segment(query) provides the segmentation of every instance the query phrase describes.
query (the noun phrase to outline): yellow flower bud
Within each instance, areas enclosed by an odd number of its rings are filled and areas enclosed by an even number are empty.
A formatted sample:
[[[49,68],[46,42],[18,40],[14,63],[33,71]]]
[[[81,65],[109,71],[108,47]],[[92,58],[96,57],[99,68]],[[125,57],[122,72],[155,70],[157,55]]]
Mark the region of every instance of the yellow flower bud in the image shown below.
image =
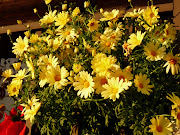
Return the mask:
[[[62,4],[62,10],[67,10],[67,4]]]
[[[7,35],[11,35],[12,33],[10,29],[7,30]]]
[[[105,11],[101,8],[100,11],[101,14]]]
[[[131,1],[133,0],[128,0],[129,3],[133,2]]]
[[[27,31],[25,32],[24,33],[27,38],[31,37],[30,36],[30,32],[28,31]]]
[[[15,70],[20,70],[21,65],[20,61],[19,63],[13,63],[13,66]]]
[[[79,50],[76,46],[74,49],[74,53],[78,53],[79,51]]]
[[[71,69],[70,74],[70,76],[73,77],[74,75],[74,73]]]
[[[73,70],[76,74],[77,73],[80,71],[81,71],[82,67],[80,64],[73,64]]]
[[[35,14],[38,12],[38,11],[35,7],[33,10]]]
[[[53,0],[45,0],[45,4],[47,5]]]
[[[22,21],[21,20],[17,20],[17,24],[21,25],[22,23]]]
[[[80,11],[79,7],[77,7],[73,10],[72,15],[73,17],[77,16],[80,12]]]
[[[92,52],[92,56],[95,56],[96,54],[96,49],[93,49]]]
[[[54,40],[53,39],[49,39],[48,42],[48,47],[52,47],[53,45]]]
[[[90,7],[88,6],[90,5],[89,1],[85,1],[84,4],[84,8]]]
[[[30,25],[29,24],[25,27],[30,28]]]

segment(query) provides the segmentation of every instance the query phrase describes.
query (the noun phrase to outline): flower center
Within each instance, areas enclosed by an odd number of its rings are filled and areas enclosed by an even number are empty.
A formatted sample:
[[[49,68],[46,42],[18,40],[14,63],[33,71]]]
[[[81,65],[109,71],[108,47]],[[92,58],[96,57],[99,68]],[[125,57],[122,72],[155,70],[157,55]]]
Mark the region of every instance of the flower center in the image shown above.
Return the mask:
[[[55,81],[60,81],[61,79],[62,78],[58,75],[57,75],[54,77]]]
[[[88,88],[90,85],[88,81],[85,81],[84,84],[84,88]]]
[[[107,42],[105,43],[106,47],[109,47],[111,44],[111,42]]]
[[[158,55],[157,54],[156,51],[151,51],[151,55],[154,56]]]
[[[94,22],[93,22],[89,24],[91,25],[89,26],[94,26]]]
[[[13,92],[17,92],[15,91],[17,90],[15,86],[13,89]]]
[[[155,16],[154,13],[151,13],[150,16],[152,18]]]
[[[105,78],[101,79],[100,84],[101,82],[101,85],[107,84],[107,80],[108,79]]]
[[[116,36],[114,35],[109,38],[114,39],[115,39]]]
[[[115,89],[114,87],[113,92],[115,95],[118,91],[118,89],[116,88]]]
[[[163,129],[162,126],[161,127],[160,125],[156,127],[156,129],[158,132],[162,132]]]
[[[170,64],[176,65],[175,64],[177,63],[177,60],[175,59],[170,59]]]
[[[64,33],[66,34],[64,35],[69,35],[71,33],[68,31]]]
[[[177,115],[177,119],[180,120],[180,111]]]
[[[139,83],[139,87],[142,88],[144,87],[142,83]]]
[[[119,76],[119,82],[122,78],[124,83],[125,79],[123,76]]]

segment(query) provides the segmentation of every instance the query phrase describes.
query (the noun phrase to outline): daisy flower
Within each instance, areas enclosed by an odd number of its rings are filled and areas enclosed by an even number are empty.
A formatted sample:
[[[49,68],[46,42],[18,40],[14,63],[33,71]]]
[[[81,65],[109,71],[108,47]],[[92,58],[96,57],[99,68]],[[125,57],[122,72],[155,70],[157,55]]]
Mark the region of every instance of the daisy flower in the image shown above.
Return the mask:
[[[74,90],[78,91],[77,94],[79,96],[82,98],[85,97],[83,98],[87,98],[91,96],[90,94],[93,92],[94,92],[94,84],[92,76],[86,71],[80,71],[78,75],[74,77],[75,81],[73,84],[74,88]]]
[[[145,55],[147,56],[146,59],[148,59],[152,61],[157,61],[162,59],[166,53],[165,52],[166,48],[164,47],[157,48],[159,47],[159,44],[155,44],[152,42],[151,42],[147,44],[148,45],[144,47]]]
[[[170,101],[174,103],[174,105],[172,105],[172,109],[174,109],[180,107],[180,98],[173,93],[171,94],[173,95],[167,94],[169,95],[165,97],[170,100]]]
[[[68,80],[65,78],[69,76],[69,73],[64,66],[60,68],[60,67],[58,64],[54,69],[53,67],[48,70],[47,74],[46,78],[47,76],[47,82],[49,83],[49,87],[50,86],[54,85],[54,88],[57,89],[62,89],[62,86],[66,86],[68,81]]]
[[[95,93],[100,94],[103,90],[104,92],[105,88],[103,88],[103,84],[104,85],[108,83],[108,81],[106,77],[101,77],[97,75],[97,76],[93,78],[95,84],[94,89],[96,89]]]
[[[68,12],[64,11],[63,11],[59,13],[55,19],[55,25],[60,27],[57,28],[60,29],[64,27],[68,22],[69,21],[69,17]]]
[[[119,78],[112,77],[111,79],[108,79],[108,83],[103,85],[104,86],[102,86],[105,90],[101,92],[101,96],[105,98],[103,99],[107,99],[109,98],[113,100],[114,101],[116,101],[117,98],[118,100],[120,96],[119,95],[120,93],[124,91],[123,82],[123,80],[119,81]]]
[[[87,25],[90,32],[97,31],[98,31],[98,27],[100,26],[99,21],[98,21],[93,18],[90,20],[89,19],[89,23]]]
[[[12,47],[13,51],[12,51],[15,55],[20,56],[26,51],[27,51],[28,47],[29,47],[28,42],[28,38],[26,37],[25,36],[23,40],[21,36],[18,37],[20,38],[17,38],[15,43],[12,44],[15,46]]]
[[[11,84],[7,86],[7,91],[9,95],[10,96],[14,96],[18,97],[19,91],[21,88],[22,84],[22,80],[17,79],[19,80],[14,80],[10,83]]]
[[[171,110],[171,116],[173,116],[176,121],[176,125],[179,130],[180,126],[180,108],[176,108],[175,110]]]
[[[26,73],[27,73],[25,68],[20,70],[19,70],[17,74],[13,75],[10,76],[12,77],[16,77],[12,80],[19,80],[17,79],[23,80],[26,76],[27,78]]]
[[[180,65],[179,67],[180,60],[180,58],[177,53],[175,56],[173,54],[169,53],[166,55],[165,55],[164,59],[167,61],[163,67],[166,67],[167,65],[166,72],[167,74],[171,68],[171,71],[172,75],[178,74],[178,71],[180,71]]]
[[[150,83],[150,79],[146,77],[148,76],[146,74],[142,75],[141,73],[138,75],[136,75],[134,80],[135,86],[136,87],[138,88],[137,91],[142,93],[143,94],[150,95],[149,91],[150,93],[152,91],[151,88],[153,88],[153,85],[147,85]]]
[[[115,9],[114,8],[111,12],[105,11],[106,12],[102,12],[103,18],[100,19],[100,21],[104,21],[113,20],[117,20],[119,18],[120,14],[119,10]]]
[[[127,43],[129,44],[128,49],[129,47],[132,51],[136,46],[139,46],[141,44],[145,34],[147,33],[143,32],[145,33],[141,33],[141,31],[137,31],[136,35],[135,33],[132,33],[129,38],[131,39],[128,39]]]
[[[153,133],[153,135],[170,135],[173,130],[172,126],[170,125],[172,125],[170,121],[170,120],[165,117],[165,118],[162,116],[158,116],[160,117],[156,116],[156,118],[153,118],[150,120],[152,124],[153,125],[149,125],[150,130],[148,131]]]
[[[80,14],[80,10],[79,7],[77,7],[73,10],[72,15],[73,17],[78,16],[76,15]]]
[[[30,38],[30,43],[36,43],[38,40],[38,34],[32,34]]]
[[[5,80],[4,78],[3,83],[6,79],[11,77],[12,73],[12,69],[8,69],[4,71],[1,76],[5,77]]]
[[[41,103],[37,102],[33,104],[30,109],[27,109],[24,113],[24,118],[25,120],[30,119],[30,121],[32,124],[35,118],[34,117],[37,113],[41,106]]]
[[[115,48],[116,44],[115,43],[109,40],[109,38],[104,35],[101,35],[100,39],[101,38],[99,45],[100,46],[99,49],[101,51],[105,53],[106,53],[110,54],[111,52],[111,50],[116,50],[116,46]]]
[[[47,15],[43,16],[43,18],[39,20],[41,24],[41,25],[46,24],[51,24],[55,21],[57,10],[52,11],[54,12],[50,11],[48,11],[50,12],[45,14]]]
[[[165,34],[164,34],[167,39],[175,40],[176,36],[176,32],[177,33],[173,26],[174,25],[169,23],[165,25],[165,29],[164,30]]]
[[[47,75],[46,77],[47,73],[47,69],[46,68],[42,68],[39,74],[39,83],[40,87],[43,87],[47,82]]]

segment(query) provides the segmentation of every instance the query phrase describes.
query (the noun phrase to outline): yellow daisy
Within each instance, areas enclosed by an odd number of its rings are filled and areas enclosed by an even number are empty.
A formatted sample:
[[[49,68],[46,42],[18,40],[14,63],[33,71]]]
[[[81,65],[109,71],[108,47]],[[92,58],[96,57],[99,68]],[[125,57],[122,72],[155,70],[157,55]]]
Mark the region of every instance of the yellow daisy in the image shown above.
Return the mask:
[[[17,79],[19,80],[14,80],[10,83],[11,84],[7,86],[7,91],[9,95],[10,96],[14,96],[18,97],[19,91],[21,88],[22,84],[22,80]]]
[[[109,98],[113,100],[114,101],[116,101],[117,98],[118,100],[120,96],[119,95],[120,93],[124,91],[123,80],[119,81],[119,78],[112,77],[111,79],[108,79],[108,83],[103,85],[104,86],[102,86],[105,90],[101,92],[101,96],[105,98],[103,99],[107,99]]]
[[[141,9],[139,8],[138,10],[136,9],[133,10],[133,12],[129,12],[125,13],[124,18],[124,19],[128,17],[135,18],[137,18],[143,14],[144,10],[145,9]]]
[[[20,70],[21,66],[21,63],[19,62],[17,63],[13,63],[13,66],[15,70]]]
[[[27,51],[28,47],[29,47],[28,42],[28,38],[26,37],[25,36],[23,40],[21,36],[18,37],[20,38],[17,38],[15,43],[12,44],[15,46],[12,47],[13,51],[12,51],[15,55],[20,56],[26,51]]]
[[[111,52],[111,50],[116,50],[116,45],[118,45],[113,42],[112,42],[108,39],[109,38],[104,35],[101,35],[100,39],[101,38],[99,45],[100,46],[99,49],[101,51],[105,53],[106,53],[110,54]]]
[[[26,73],[27,73],[25,68],[20,70],[19,69],[18,73],[14,74],[16,75],[11,75],[11,77],[16,77],[12,80],[19,80],[17,79],[23,80],[26,76],[27,78]]]
[[[26,120],[30,119],[30,121],[32,124],[35,118],[34,117],[37,113],[41,106],[41,103],[37,102],[33,104],[30,109],[27,109],[24,113],[24,119]]]
[[[180,108],[176,108],[175,110],[171,110],[171,116],[173,116],[176,122],[176,125],[179,130],[180,128]]]
[[[51,24],[55,21],[56,15],[57,10],[52,11],[54,12],[50,11],[48,12],[50,13],[46,13],[45,17],[44,15],[43,18],[39,20],[41,24],[41,25],[46,24]]]
[[[73,10],[72,15],[73,17],[78,16],[76,15],[80,14],[80,10],[79,7],[77,7]]]
[[[114,9],[110,12],[106,11],[102,13],[103,17],[103,18],[100,19],[100,21],[104,21],[113,20],[117,20],[119,18],[120,14],[119,10],[115,9]]]
[[[5,77],[5,80],[4,78],[3,83],[6,79],[11,77],[12,73],[12,69],[7,69],[9,70],[5,70],[2,74],[1,76]]]
[[[51,54],[50,53],[49,58],[46,54],[44,57],[44,55],[39,58],[37,65],[40,66],[40,69],[46,67],[48,69],[52,67],[56,67],[58,64],[58,58],[57,58]]]
[[[46,5],[47,5],[53,0],[44,0]]]
[[[152,125],[149,125],[150,130],[148,131],[151,132],[154,134],[152,135],[170,135],[172,133],[173,129],[171,125],[172,125],[170,121],[170,120],[165,117],[165,118],[162,116],[156,116],[156,118],[153,118],[149,121],[151,121]]]
[[[98,31],[98,27],[100,26],[99,21],[95,20],[97,19],[91,18],[93,19],[89,20],[89,23],[87,25],[90,32],[97,31]]]
[[[78,64],[74,63],[73,66],[73,70],[75,73],[79,73],[80,72],[82,68],[81,64]]]
[[[172,105],[172,109],[179,108],[180,106],[180,98],[173,93],[171,94],[173,95],[167,94],[169,95],[165,97],[170,100],[170,101],[174,103],[174,105]]]
[[[176,36],[176,32],[177,33],[174,27],[172,26],[174,25],[169,23],[165,25],[165,29],[164,30],[165,34],[164,34],[167,39],[175,40]]]
[[[70,43],[74,43],[76,41],[79,36],[76,32],[75,29],[69,26],[65,27],[65,29],[58,29],[60,28],[56,29],[57,34],[55,34],[60,36],[58,37],[62,40],[64,40]]]
[[[135,86],[136,87],[138,88],[137,91],[142,93],[143,94],[150,95],[149,91],[150,93],[152,91],[151,88],[153,88],[153,85],[147,85],[150,83],[150,79],[146,77],[148,76],[146,74],[142,75],[141,73],[138,75],[136,75],[134,80]]]
[[[104,85],[108,83],[108,81],[106,77],[101,77],[97,75],[97,76],[93,78],[95,85],[94,84],[94,89],[96,89],[95,93],[99,94],[106,89],[102,87]]]
[[[83,98],[87,98],[91,96],[90,94],[93,92],[94,92],[94,84],[92,76],[86,71],[80,71],[78,75],[74,77],[75,81],[74,83],[73,81],[74,90],[78,91],[77,94],[79,96],[82,98],[85,97]]]
[[[69,75],[69,73],[66,69],[65,67],[61,67],[61,69],[59,65],[58,65],[54,68],[50,68],[47,72],[47,77],[46,75],[47,79],[48,84],[49,82],[49,86],[55,85],[54,86],[54,88],[57,89],[62,89],[62,86],[66,86],[68,82],[68,80],[66,79]]]
[[[142,15],[143,15],[143,19],[147,22],[145,24],[144,22],[144,27],[147,29],[149,29],[153,24],[158,22],[158,18],[160,18],[160,16],[158,14],[159,9],[152,5],[151,6],[150,8],[148,5],[147,9],[145,9]]]
[[[132,50],[137,46],[139,46],[141,44],[145,34],[147,33],[143,32],[145,33],[141,33],[141,31],[137,31],[136,35],[135,33],[132,33],[129,38],[131,39],[128,39],[127,43],[130,44],[128,47],[129,48]]]
[[[119,66],[114,63],[118,60],[116,58],[110,55],[108,58],[106,55],[107,54],[99,53],[93,58],[93,60],[91,62],[91,68],[93,69],[93,73],[96,73],[97,75],[102,76],[110,77],[110,76],[112,73],[112,71],[119,67]]]
[[[35,79],[35,70],[31,57],[29,57],[29,62],[27,59],[26,61],[27,67],[29,68],[29,72],[30,70],[31,72],[32,79]]]
[[[32,34],[30,38],[30,42],[32,43],[36,43],[38,40],[38,34]]]
[[[178,74],[178,71],[180,71],[180,65],[179,67],[180,60],[180,58],[177,53],[175,56],[173,54],[169,53],[166,55],[165,55],[164,59],[167,61],[163,67],[166,67],[167,65],[166,72],[167,74],[171,68],[171,71],[172,75]]]
[[[60,29],[64,27],[68,22],[69,20],[69,16],[68,12],[64,11],[63,11],[59,13],[55,19],[56,22],[55,23],[56,26],[60,26],[57,28]]]
[[[157,61],[162,59],[166,53],[165,52],[166,48],[164,47],[157,48],[159,47],[159,44],[155,44],[152,42],[151,42],[147,44],[148,45],[144,47],[145,55],[147,56],[146,59],[148,59],[152,61]]]

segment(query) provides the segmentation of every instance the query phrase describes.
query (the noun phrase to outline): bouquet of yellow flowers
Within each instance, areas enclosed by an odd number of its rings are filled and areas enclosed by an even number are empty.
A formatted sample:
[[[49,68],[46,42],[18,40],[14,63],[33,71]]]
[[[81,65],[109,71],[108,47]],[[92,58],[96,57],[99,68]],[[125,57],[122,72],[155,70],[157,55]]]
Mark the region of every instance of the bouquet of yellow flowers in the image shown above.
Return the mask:
[[[3,73],[5,79],[11,77],[12,81],[7,87],[8,94],[14,99],[16,104],[23,106],[24,119],[38,124],[41,134],[69,134],[73,128],[77,128],[80,134],[119,134],[125,131],[128,134],[144,135],[152,132],[160,135],[164,134],[168,134],[173,131],[169,120],[155,115],[168,114],[171,103],[168,98],[174,103],[178,102],[178,107],[180,106],[179,102],[171,94],[175,94],[179,96],[180,85],[178,81],[180,77],[179,73],[180,69],[179,65],[180,59],[178,52],[173,50],[176,48],[176,31],[171,22],[165,20],[161,22],[158,13],[158,9],[152,4],[145,9],[133,9],[133,11],[124,13],[117,9],[111,11],[97,10],[96,7],[92,7],[89,1],[85,1],[83,8],[77,7],[71,3],[64,2],[58,7],[62,7],[60,10],[54,9],[50,6],[52,0],[45,0],[49,10],[39,21],[44,30],[40,35],[32,32],[30,27],[28,26],[24,37],[19,36],[13,43],[12,51],[21,61],[27,65],[27,68],[21,69],[19,63],[14,63],[14,68],[18,70],[14,75],[10,69]],[[38,14],[37,8],[33,11]],[[180,120],[179,114],[177,120]],[[179,108],[176,112],[180,112]]]

